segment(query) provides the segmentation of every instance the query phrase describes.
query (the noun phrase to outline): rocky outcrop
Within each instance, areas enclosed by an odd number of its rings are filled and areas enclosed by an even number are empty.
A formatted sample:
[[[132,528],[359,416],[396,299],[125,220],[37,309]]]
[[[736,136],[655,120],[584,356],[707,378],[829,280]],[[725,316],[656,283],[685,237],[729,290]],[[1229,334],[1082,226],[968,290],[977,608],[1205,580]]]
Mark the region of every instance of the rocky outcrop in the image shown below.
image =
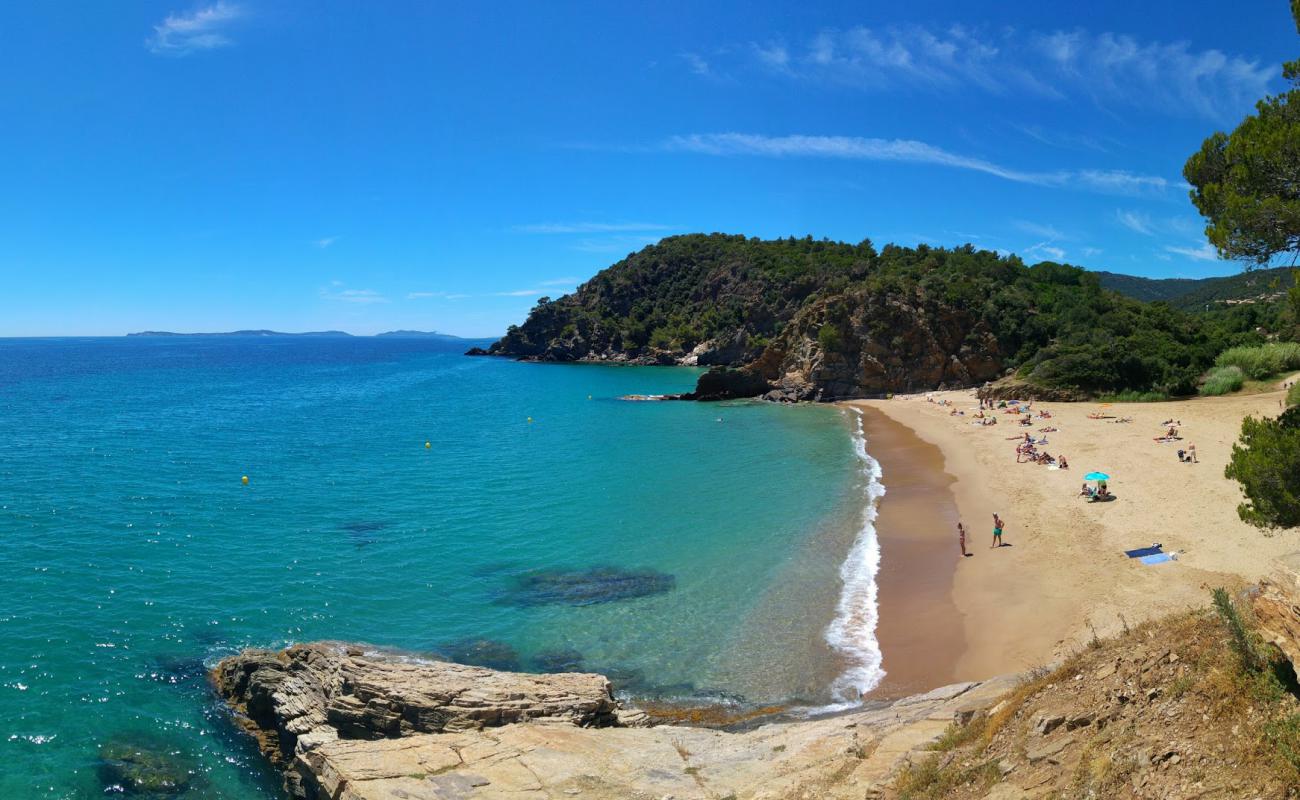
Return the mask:
[[[314,751],[339,739],[351,742],[404,738],[422,734],[460,733],[521,722],[553,723],[589,727],[614,726],[629,718],[613,698],[610,683],[601,675],[579,673],[538,675],[504,672],[449,663],[414,660],[404,656],[335,643],[325,642],[294,646],[282,651],[251,650],[221,661],[211,675],[218,692],[237,713],[238,723],[256,737],[263,753],[285,772],[287,788],[294,797],[336,797],[333,793],[320,794],[319,780],[321,761]]]
[[[724,367],[715,367],[699,377],[696,388],[693,392],[679,396],[682,400],[714,401],[741,398],[751,398],[763,395],[771,388],[768,381],[752,369],[731,369]]]
[[[1252,595],[1251,604],[1261,636],[1277,648],[1300,674],[1300,553],[1293,553],[1279,559],[1271,575],[1260,583],[1258,590]]]
[[[903,295],[861,290],[813,302],[799,313],[752,367],[773,385],[766,399],[781,401],[828,400],[881,396],[885,394],[972,386],[1001,376],[1005,366],[996,339],[985,323],[965,310],[926,297],[923,293]]]
[[[590,674],[524,675],[439,663],[425,663],[334,643],[316,643],[278,652],[255,650],[222,661],[212,674],[219,691],[273,762],[283,770],[291,795],[306,800],[433,800],[445,798],[558,798],[576,796],[598,800],[701,800],[716,798],[861,798],[882,791],[903,765],[920,760],[954,722],[964,723],[995,704],[1016,682],[1010,678],[958,684],[867,710],[814,720],[780,722],[741,732],[670,726],[644,727],[644,715],[617,707],[605,678]]]

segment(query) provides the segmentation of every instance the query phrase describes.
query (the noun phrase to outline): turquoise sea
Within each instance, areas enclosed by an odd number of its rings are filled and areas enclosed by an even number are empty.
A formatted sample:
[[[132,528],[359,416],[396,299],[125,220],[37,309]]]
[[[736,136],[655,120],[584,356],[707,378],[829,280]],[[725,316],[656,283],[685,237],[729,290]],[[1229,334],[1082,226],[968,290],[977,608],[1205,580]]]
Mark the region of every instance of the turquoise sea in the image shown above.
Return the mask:
[[[839,604],[839,635],[846,636],[841,570],[855,540],[860,551],[867,482],[854,418],[835,408],[625,401],[619,396],[690,390],[696,369],[530,364],[461,356],[464,344],[388,338],[134,338],[0,341],[0,798],[87,798],[105,795],[98,763],[101,743],[125,736],[160,741],[197,774],[187,798],[278,798],[278,785],[208,693],[202,668],[234,650],[333,637],[528,670],[575,668],[606,672],[629,695],[747,703],[826,703],[860,653],[825,643]]]

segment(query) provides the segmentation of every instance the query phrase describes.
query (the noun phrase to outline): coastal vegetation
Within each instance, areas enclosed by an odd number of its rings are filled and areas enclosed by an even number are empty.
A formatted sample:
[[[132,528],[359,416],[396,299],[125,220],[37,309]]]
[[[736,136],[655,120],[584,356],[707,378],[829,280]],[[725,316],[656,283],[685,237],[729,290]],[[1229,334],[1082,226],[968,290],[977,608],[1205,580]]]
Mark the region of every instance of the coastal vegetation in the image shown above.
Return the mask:
[[[667,237],[602,271],[572,294],[556,299],[542,298],[523,325],[511,327],[489,352],[541,360],[587,360],[739,366],[755,365],[770,374],[836,365],[841,385],[821,398],[933,387],[941,382],[984,381],[1011,371],[1030,387],[1092,395],[1130,391],[1189,396],[1219,353],[1232,347],[1262,345],[1274,310],[1268,305],[1245,304],[1194,315],[1161,303],[1144,303],[1106,289],[1097,274],[1055,261],[1028,265],[1018,257],[974,248],[884,247],[878,251],[870,241],[850,244],[804,237],[771,240],[720,234]],[[955,358],[962,364],[954,373],[939,363],[928,376],[922,366]],[[880,362],[886,375],[862,377]]]
[[[1292,342],[1272,342],[1259,346],[1241,346],[1230,348],[1215,358],[1215,365],[1218,369],[1235,367],[1246,376],[1258,380],[1276,376],[1288,371],[1300,370],[1300,343]]]
[[[1300,407],[1292,406],[1276,418],[1246,417],[1242,422],[1240,439],[1233,447],[1231,459],[1225,470],[1226,477],[1237,480],[1241,485],[1247,500],[1238,506],[1238,513],[1242,520],[1261,528],[1293,527],[1300,525]]]
[[[1231,133],[1214,132],[1187,161],[1183,173],[1191,187],[1190,198],[1207,222],[1205,233],[1220,255],[1263,267],[1289,255],[1293,266],[1300,257],[1300,197],[1295,180],[1300,171],[1300,65],[1300,58],[1283,64],[1283,77],[1292,83],[1289,91],[1263,98]],[[1237,507],[1242,520],[1263,528],[1300,526],[1300,413],[1293,388],[1287,397],[1292,406],[1275,419],[1246,418],[1224,475],[1239,481],[1247,499]],[[1259,347],[1230,349],[1216,358],[1216,367],[1238,366],[1248,377],[1259,379],[1300,367],[1300,343],[1274,343]],[[1300,340],[1300,269],[1296,269],[1292,286],[1286,292],[1277,327],[1280,337]],[[1291,11],[1300,33],[1300,0],[1291,0]]]
[[[1207,373],[1203,382],[1198,391],[1202,396],[1217,396],[1227,394],[1241,390],[1245,381],[1245,374],[1240,366],[1232,365],[1226,366],[1217,366]]]

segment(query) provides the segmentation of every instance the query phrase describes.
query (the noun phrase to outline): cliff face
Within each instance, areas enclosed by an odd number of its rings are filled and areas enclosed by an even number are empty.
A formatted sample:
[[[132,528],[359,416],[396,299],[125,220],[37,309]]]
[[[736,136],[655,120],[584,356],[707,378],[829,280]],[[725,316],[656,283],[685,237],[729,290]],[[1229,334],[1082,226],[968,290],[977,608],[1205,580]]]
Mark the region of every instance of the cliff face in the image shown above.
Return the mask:
[[[785,401],[830,400],[973,385],[998,378],[1004,370],[1004,360],[993,332],[969,311],[929,299],[921,294],[910,296],[860,291],[814,302],[801,311],[776,340],[770,344],[753,368],[773,385],[766,398]]]

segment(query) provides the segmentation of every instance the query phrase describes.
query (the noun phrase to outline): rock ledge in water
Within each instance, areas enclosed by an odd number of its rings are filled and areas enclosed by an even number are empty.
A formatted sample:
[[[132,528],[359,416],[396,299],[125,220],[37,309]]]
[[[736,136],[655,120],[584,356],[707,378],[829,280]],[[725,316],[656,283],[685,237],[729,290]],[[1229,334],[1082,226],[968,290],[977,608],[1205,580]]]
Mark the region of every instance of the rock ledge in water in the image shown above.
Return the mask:
[[[993,706],[1016,682],[1014,678],[961,684],[911,700],[823,719],[774,723],[741,732],[664,725],[650,728],[645,713],[618,708],[605,677],[589,674],[525,675],[443,663],[427,663],[335,643],[315,643],[278,652],[254,650],[224,660],[212,674],[220,692],[240,714],[241,723],[258,738],[264,752],[284,771],[288,792],[304,800],[490,800],[546,800],[574,796],[590,800],[718,800],[785,800],[798,797],[855,800],[876,794],[905,762],[922,759],[958,715]]]

